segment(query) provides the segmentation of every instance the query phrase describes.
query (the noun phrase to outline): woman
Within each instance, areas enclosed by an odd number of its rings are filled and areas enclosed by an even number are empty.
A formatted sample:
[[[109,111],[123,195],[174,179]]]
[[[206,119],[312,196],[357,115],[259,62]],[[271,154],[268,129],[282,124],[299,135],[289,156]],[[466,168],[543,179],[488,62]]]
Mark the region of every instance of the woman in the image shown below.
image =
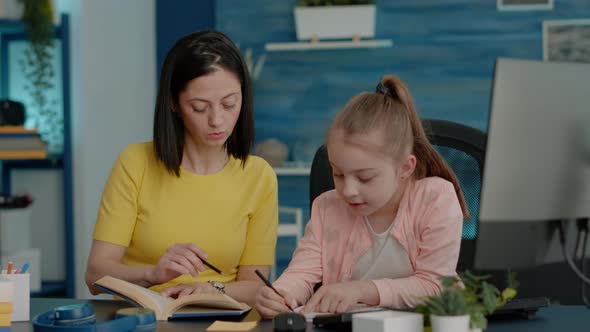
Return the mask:
[[[176,297],[198,292],[224,292],[239,301],[253,303],[257,290],[262,284],[253,271],[257,268],[266,274],[274,261],[278,215],[277,180],[274,171],[263,159],[248,155],[254,138],[252,89],[246,65],[236,46],[223,33],[206,31],[191,34],[179,40],[168,53],[162,69],[155,111],[153,141],[128,146],[117,159],[105,187],[94,231],[94,239],[88,262],[86,281],[91,291],[97,293],[92,283],[106,274]],[[218,273],[202,264],[204,260],[221,270],[223,274]]]

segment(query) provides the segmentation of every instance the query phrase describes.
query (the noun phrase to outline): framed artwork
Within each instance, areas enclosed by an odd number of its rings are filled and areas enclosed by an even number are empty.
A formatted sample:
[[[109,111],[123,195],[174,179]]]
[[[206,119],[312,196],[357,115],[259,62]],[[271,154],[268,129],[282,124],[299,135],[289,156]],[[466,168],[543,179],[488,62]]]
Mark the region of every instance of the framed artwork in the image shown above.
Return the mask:
[[[552,10],[553,6],[554,0],[497,0],[497,6],[498,10],[503,11],[541,10]]]
[[[543,22],[543,60],[548,61],[573,62],[579,62],[590,63],[590,19],[573,19],[571,20],[549,20]]]

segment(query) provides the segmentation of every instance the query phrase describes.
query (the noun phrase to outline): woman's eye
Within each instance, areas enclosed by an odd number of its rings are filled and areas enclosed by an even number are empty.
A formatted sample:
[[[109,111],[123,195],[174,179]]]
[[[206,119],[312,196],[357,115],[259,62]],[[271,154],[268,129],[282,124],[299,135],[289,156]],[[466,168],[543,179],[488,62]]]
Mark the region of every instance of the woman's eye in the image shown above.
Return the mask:
[[[206,111],[205,109],[193,108],[193,111],[197,113],[202,113]]]
[[[231,105],[223,105],[225,109],[232,109],[237,105],[233,104]]]
[[[341,174],[334,173],[333,176],[337,178],[341,178],[344,176]]]

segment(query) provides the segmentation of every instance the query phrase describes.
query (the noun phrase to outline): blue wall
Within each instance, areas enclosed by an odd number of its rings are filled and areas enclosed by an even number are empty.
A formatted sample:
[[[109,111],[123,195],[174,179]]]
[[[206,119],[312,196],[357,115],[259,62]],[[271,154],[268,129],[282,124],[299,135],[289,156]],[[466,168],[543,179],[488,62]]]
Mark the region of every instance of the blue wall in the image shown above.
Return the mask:
[[[156,0],[156,47],[157,71],[158,75],[167,52],[173,45],[176,40],[185,35],[195,31],[215,28],[214,0],[175,0],[171,1],[161,0]]]
[[[350,98],[359,92],[373,90],[382,75],[392,73],[398,75],[408,84],[415,98],[420,116],[452,120],[486,131],[494,64],[497,57],[508,57],[542,59],[542,21],[551,19],[590,18],[590,3],[586,0],[557,0],[553,11],[540,11],[500,12],[496,8],[496,1],[452,0],[377,0],[377,39],[393,39],[394,45],[390,48],[370,49],[267,52],[266,64],[255,86],[255,99],[257,142],[273,137],[287,143],[291,150],[290,159],[310,162],[317,147],[322,144],[326,129],[334,115]],[[215,28],[228,34],[243,49],[252,48],[256,57],[264,52],[264,44],[268,42],[296,42],[293,9],[298,0],[252,0],[245,3],[239,0],[216,0],[215,5]],[[309,214],[307,177],[279,177],[279,199],[281,205],[298,206],[305,209],[304,216]],[[279,240],[279,259],[284,265],[289,257],[291,248],[285,248]]]

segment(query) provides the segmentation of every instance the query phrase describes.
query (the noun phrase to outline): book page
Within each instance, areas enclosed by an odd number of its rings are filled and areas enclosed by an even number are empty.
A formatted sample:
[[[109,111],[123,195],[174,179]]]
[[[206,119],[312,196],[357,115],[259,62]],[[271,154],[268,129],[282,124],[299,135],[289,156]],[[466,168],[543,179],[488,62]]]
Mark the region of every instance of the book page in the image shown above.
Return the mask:
[[[95,282],[95,285],[111,294],[124,298],[129,302],[143,307],[152,309],[156,312],[156,316],[160,317],[164,312],[164,308],[174,300],[163,296],[158,293],[143,287],[120,279],[109,276],[105,276]]]
[[[222,311],[239,311],[243,312],[251,309],[247,304],[241,303],[232,298],[227,295],[219,293],[214,294],[193,294],[179,298],[169,303],[165,309],[166,314],[170,316],[179,310],[179,308],[185,307],[188,309],[182,310],[185,314],[191,310],[197,312],[204,311],[198,308],[211,309],[222,309]]]

